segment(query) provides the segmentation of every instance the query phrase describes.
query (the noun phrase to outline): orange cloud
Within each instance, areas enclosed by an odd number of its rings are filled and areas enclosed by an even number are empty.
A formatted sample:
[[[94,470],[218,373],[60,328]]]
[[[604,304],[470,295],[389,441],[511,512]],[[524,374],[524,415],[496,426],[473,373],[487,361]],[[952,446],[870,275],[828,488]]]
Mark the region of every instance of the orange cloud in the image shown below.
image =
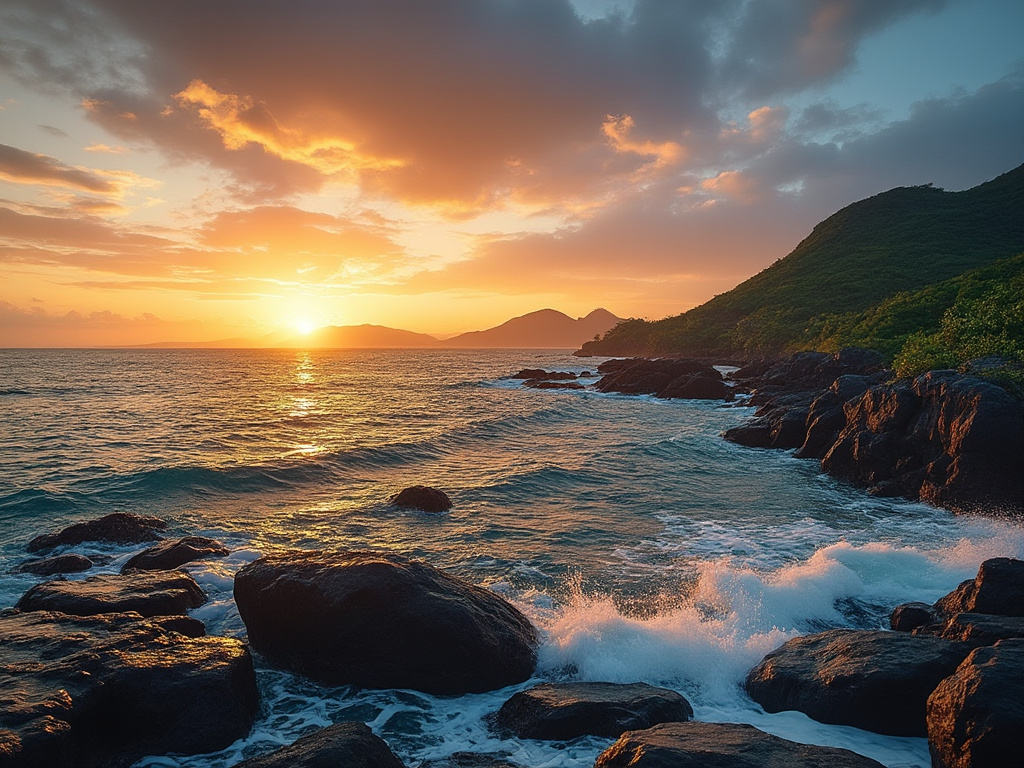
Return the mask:
[[[250,144],[258,145],[266,152],[282,159],[302,164],[314,169],[325,176],[350,176],[354,173],[367,170],[382,171],[402,167],[406,162],[394,158],[376,157],[360,150],[355,142],[338,136],[318,136],[306,131],[289,128],[281,125],[265,104],[247,96],[221,93],[200,80],[193,80],[187,87],[173,97],[182,108],[194,110],[207,127],[219,133],[226,149],[238,150]]]

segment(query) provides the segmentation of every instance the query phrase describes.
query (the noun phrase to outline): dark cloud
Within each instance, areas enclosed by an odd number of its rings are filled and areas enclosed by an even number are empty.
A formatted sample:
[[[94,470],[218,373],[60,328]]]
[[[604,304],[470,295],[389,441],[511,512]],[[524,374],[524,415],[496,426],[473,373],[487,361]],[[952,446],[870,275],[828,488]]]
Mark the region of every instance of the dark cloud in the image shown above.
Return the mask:
[[[114,194],[119,191],[120,186],[97,172],[72,167],[46,155],[32,153],[0,143],[0,177],[16,182],[38,184],[71,188],[95,193]]]

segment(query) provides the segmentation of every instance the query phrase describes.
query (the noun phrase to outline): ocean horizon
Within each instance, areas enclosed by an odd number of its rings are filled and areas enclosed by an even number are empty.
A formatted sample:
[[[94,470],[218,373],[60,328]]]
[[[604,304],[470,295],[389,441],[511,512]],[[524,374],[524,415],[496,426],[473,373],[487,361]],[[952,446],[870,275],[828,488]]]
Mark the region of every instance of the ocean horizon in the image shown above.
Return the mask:
[[[692,703],[698,720],[747,723],[793,741],[848,748],[894,768],[929,767],[928,742],[818,723],[797,712],[766,714],[741,688],[749,668],[789,638],[834,627],[882,628],[897,603],[934,600],[974,575],[988,557],[1024,557],[1024,526],[995,516],[958,516],[926,504],[871,496],[785,451],[744,448],[720,436],[754,413],[742,400],[730,403],[526,388],[510,376],[525,367],[588,374],[580,382],[594,383],[600,358],[576,358],[564,350],[7,349],[0,355],[0,608],[8,608],[41,577],[16,572],[31,537],[119,510],[161,517],[169,523],[167,537],[196,534],[219,539],[231,555],[184,566],[209,595],[208,603],[189,612],[217,636],[246,637],[232,595],[233,573],[262,554],[290,549],[391,551],[423,561],[504,596],[528,616],[541,634],[538,670],[529,682],[484,694],[433,696],[414,691],[325,687],[256,661],[263,708],[251,733],[223,751],[205,755],[152,755],[135,764],[139,767],[225,768],[342,719],[363,720],[410,766],[463,751],[503,753],[512,763],[547,768],[588,768],[611,740],[589,737],[563,743],[497,738],[486,719],[513,693],[544,681],[645,682],[678,690]],[[439,515],[389,505],[393,493],[412,485],[428,485],[448,492],[455,506]],[[104,561],[87,574],[113,572],[144,547],[86,543],[73,549]]]

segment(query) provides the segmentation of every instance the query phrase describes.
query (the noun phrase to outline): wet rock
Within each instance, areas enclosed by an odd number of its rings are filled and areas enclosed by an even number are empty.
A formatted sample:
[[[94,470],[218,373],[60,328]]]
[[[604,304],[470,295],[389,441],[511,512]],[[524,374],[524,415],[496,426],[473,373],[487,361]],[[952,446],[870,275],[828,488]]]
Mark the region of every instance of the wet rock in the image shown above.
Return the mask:
[[[512,379],[536,380],[546,380],[551,381],[564,380],[564,381],[576,379],[576,374],[568,372],[553,372],[540,369],[523,369],[511,376]]]
[[[925,704],[930,693],[941,680],[953,673],[971,649],[970,645],[930,637],[883,631],[830,630],[825,632],[792,639],[762,660],[748,675],[745,686],[748,694],[768,712],[798,710],[821,722],[840,725],[848,725],[888,735],[925,736]]]
[[[960,613],[947,619],[934,633],[945,639],[968,643],[973,647],[991,645],[1002,639],[1024,638],[1024,617],[1014,616],[1002,616],[974,613]],[[925,634],[933,633],[926,630]]]
[[[911,602],[898,605],[890,615],[890,628],[895,631],[910,632],[919,627],[933,624],[938,621],[939,615],[930,604],[919,602]]]
[[[695,374],[691,376],[684,375],[674,380],[657,392],[657,397],[668,399],[694,399],[730,401],[734,399],[733,391],[720,377],[716,378],[700,374]]]
[[[882,768],[880,763],[844,749],[800,744],[771,735],[745,724],[689,722],[657,725],[649,729],[625,733],[597,759],[593,768]]]
[[[161,539],[157,532],[166,529],[168,523],[160,518],[121,512],[116,512],[91,521],[74,524],[56,533],[40,535],[31,540],[27,546],[28,552],[38,552],[47,551],[61,545],[74,545],[89,541],[103,541],[122,544],[139,543]]]
[[[389,503],[399,507],[415,509],[430,513],[439,513],[451,509],[452,503],[449,497],[442,491],[426,486],[418,485],[404,489],[390,498]]]
[[[927,702],[928,739],[934,768],[999,768],[1020,764],[1024,749],[1024,698],[1020,694],[1024,687],[1024,640],[1004,640],[991,647],[979,648],[972,652],[951,676],[939,683]]]
[[[962,583],[952,592],[937,601],[934,607],[938,612],[947,616],[965,612],[969,612],[1008,616],[1024,616],[1024,561],[1010,558],[993,558],[983,562],[975,578]]]
[[[522,738],[557,740],[566,740],[585,735],[592,735],[615,738],[627,730],[643,729],[664,722],[680,722],[690,720],[694,714],[690,704],[677,692],[640,683],[626,684],[586,682],[562,684],[542,684],[516,694],[506,701],[496,714],[495,723],[498,728]]]
[[[386,743],[374,734],[364,723],[351,721],[338,723],[301,737],[292,744],[267,755],[248,759],[236,764],[234,768],[404,768],[404,764],[394,755]]]
[[[214,557],[221,557],[229,555],[229,550],[216,540],[198,536],[187,536],[174,541],[165,541],[130,558],[122,567],[122,573],[132,570],[170,570],[192,561]]]
[[[860,397],[844,405],[846,424],[822,460],[822,468],[831,474],[865,485],[882,495],[901,495],[934,503],[958,513],[993,511],[1024,513],[1024,406],[997,386],[950,371],[933,371],[906,382],[872,387]]]
[[[654,394],[660,397],[683,397],[709,399],[733,399],[732,389],[725,385],[719,372],[706,362],[689,359],[648,359],[637,358],[623,361],[607,361],[597,369],[604,375],[594,386],[600,391],[627,394]]]
[[[77,554],[68,553],[52,557],[35,559],[26,562],[19,566],[16,570],[20,572],[31,573],[37,575],[53,575],[61,573],[73,573],[82,572],[89,569],[93,566],[93,561],[87,557]]]
[[[259,706],[251,655],[240,641],[224,638],[191,638],[166,627],[161,619],[144,619],[137,614],[109,614],[78,618],[50,612],[8,612],[0,616],[0,701],[0,764],[8,768],[122,768],[147,755],[168,753],[195,754],[219,750],[248,733]]]
[[[24,611],[54,611],[79,616],[134,611],[146,617],[173,614],[181,614],[206,602],[206,596],[196,582],[187,574],[181,571],[157,572],[135,572],[127,575],[105,574],[92,576],[80,581],[54,580],[35,585],[22,596],[15,607]]]
[[[529,379],[523,382],[525,387],[539,389],[556,389],[579,390],[585,389],[585,386],[575,381],[554,381],[534,379]]]
[[[264,556],[237,572],[233,593],[253,647],[274,664],[331,685],[349,683],[371,688],[410,688],[436,694],[452,694],[493,690],[529,679],[535,667],[537,638],[531,623],[515,608],[491,591],[475,586],[421,563],[390,553],[334,553],[295,551]]]

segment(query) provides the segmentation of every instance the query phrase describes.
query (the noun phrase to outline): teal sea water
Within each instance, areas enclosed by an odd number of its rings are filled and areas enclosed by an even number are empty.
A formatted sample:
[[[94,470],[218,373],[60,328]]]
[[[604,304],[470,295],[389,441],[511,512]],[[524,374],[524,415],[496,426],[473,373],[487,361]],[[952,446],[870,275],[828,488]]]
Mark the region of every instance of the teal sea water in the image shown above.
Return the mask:
[[[340,719],[363,719],[411,766],[459,751],[498,752],[522,766],[588,768],[609,740],[584,739],[564,744],[496,739],[483,719],[515,691],[541,680],[643,681],[675,688],[691,701],[699,719],[750,723],[789,739],[851,748],[891,766],[929,766],[925,740],[884,737],[849,728],[822,725],[794,712],[766,716],[740,689],[749,668],[789,637],[835,626],[880,628],[897,602],[937,599],[993,556],[1024,556],[1024,528],[1001,520],[957,517],[926,505],[873,497],[819,473],[816,463],[795,459],[787,452],[749,449],[726,443],[719,434],[753,413],[741,405],[526,388],[507,376],[526,366],[580,372],[601,362],[550,350],[367,351],[297,350],[1,350],[0,355],[0,608],[12,605],[39,578],[12,572],[32,536],[117,510],[157,515],[170,521],[170,535],[200,534],[222,539],[232,550],[231,557],[186,567],[210,595],[210,602],[193,612],[214,634],[245,635],[231,596],[232,573],[261,554],[282,548],[387,549],[418,558],[503,594],[531,617],[543,636],[538,673],[531,683],[496,692],[459,697],[321,687],[286,673],[259,668],[265,710],[250,737],[215,755],[146,757],[138,766],[222,768]],[[413,483],[448,491],[456,506],[441,516],[389,507],[388,496]],[[110,572],[141,548],[86,545],[75,550],[111,555]]]

